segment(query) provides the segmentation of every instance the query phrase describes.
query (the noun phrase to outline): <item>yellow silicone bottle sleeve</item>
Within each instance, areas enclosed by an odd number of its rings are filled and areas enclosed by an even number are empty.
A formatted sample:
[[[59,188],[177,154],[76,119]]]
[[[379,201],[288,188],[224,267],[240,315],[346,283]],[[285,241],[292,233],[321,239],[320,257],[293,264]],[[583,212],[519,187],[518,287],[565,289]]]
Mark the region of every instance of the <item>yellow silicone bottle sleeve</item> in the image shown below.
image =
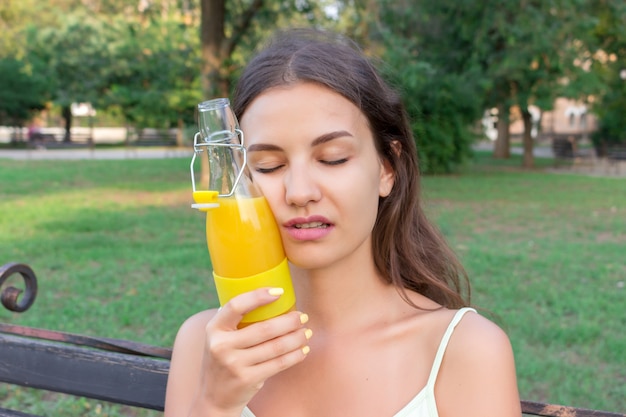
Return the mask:
[[[220,305],[224,305],[231,299],[240,294],[264,287],[275,288],[284,288],[284,294],[277,300],[269,304],[260,307],[246,314],[242,320],[243,324],[251,323],[265,320],[285,313],[291,310],[295,305],[295,295],[287,260],[286,258],[275,267],[267,271],[247,277],[239,278],[232,278],[222,277],[214,273],[213,274]]]

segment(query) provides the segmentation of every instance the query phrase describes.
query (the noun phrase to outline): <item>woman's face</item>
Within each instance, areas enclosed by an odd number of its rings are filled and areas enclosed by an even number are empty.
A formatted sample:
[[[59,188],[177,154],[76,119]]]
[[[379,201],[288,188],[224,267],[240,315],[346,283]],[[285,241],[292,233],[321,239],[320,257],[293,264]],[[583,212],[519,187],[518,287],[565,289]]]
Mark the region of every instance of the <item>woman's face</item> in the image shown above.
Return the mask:
[[[277,221],[288,258],[296,266],[307,269],[325,268],[348,257],[371,257],[371,234],[377,215],[379,197],[388,195],[393,185],[393,174],[388,164],[378,155],[366,118],[353,103],[328,88],[312,83],[299,84],[269,89],[254,99],[245,112],[240,121],[248,151],[248,162],[254,181],[266,197]]]

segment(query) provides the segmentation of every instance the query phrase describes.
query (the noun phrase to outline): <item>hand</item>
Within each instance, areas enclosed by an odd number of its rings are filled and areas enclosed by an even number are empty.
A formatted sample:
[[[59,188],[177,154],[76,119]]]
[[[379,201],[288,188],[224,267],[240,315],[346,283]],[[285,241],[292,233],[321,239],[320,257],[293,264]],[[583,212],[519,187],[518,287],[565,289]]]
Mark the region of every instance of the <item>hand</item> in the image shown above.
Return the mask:
[[[266,379],[302,361],[309,351],[307,344],[312,332],[304,326],[308,319],[307,315],[299,312],[291,312],[239,329],[237,327],[244,315],[258,307],[268,304],[278,299],[282,293],[277,289],[262,288],[236,296],[220,309],[206,326],[206,341],[203,362],[203,372],[200,392],[213,409],[239,416],[241,411],[261,388]]]

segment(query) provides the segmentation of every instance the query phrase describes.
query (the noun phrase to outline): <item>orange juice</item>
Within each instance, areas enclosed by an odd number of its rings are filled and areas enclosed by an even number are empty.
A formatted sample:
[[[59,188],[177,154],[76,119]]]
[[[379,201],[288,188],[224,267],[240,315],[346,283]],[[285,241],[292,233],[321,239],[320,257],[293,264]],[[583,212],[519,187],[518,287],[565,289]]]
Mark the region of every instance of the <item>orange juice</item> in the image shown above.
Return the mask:
[[[207,211],[206,228],[208,246],[212,263],[215,273],[221,276],[232,278],[241,278],[250,276],[275,267],[284,259],[285,255],[277,226],[265,197],[244,198],[243,197],[218,198],[219,207]]]
[[[262,287],[281,287],[286,291],[277,301],[248,313],[243,320],[243,324],[259,321],[282,314],[295,308],[295,296],[285,255],[277,225],[265,197],[228,197],[217,199],[218,207],[207,209],[206,227],[207,243],[214,271],[214,278],[221,306],[236,295]]]

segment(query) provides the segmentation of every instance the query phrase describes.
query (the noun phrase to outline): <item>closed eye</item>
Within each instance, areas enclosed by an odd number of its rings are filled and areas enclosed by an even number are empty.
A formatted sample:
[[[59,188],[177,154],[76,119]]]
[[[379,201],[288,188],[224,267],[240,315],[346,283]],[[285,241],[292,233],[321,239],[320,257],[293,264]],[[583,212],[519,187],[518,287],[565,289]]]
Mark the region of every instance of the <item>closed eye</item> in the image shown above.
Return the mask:
[[[281,165],[277,166],[268,168],[255,167],[254,170],[259,173],[263,174],[267,174],[272,173],[278,170],[284,166],[285,165]]]
[[[348,159],[347,158],[343,158],[341,159],[328,161],[326,160],[321,160],[320,162],[323,164],[331,166],[340,165],[348,161]]]

